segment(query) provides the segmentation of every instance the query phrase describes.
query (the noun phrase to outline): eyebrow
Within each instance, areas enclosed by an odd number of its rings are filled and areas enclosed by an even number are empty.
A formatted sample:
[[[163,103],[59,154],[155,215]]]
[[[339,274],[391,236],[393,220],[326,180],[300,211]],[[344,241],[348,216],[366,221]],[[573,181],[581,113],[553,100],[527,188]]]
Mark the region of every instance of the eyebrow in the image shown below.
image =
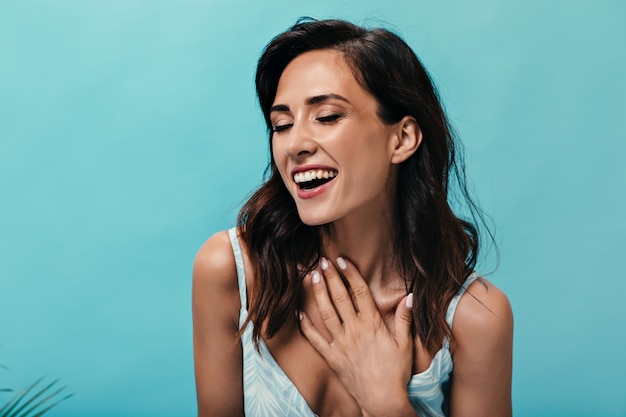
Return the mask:
[[[305,100],[306,105],[313,105],[321,103],[333,99],[342,101],[346,103],[350,104],[350,101],[346,98],[340,95],[332,93],[328,93],[310,97]],[[275,112],[289,111],[289,107],[284,104],[278,104],[270,107],[270,113]]]

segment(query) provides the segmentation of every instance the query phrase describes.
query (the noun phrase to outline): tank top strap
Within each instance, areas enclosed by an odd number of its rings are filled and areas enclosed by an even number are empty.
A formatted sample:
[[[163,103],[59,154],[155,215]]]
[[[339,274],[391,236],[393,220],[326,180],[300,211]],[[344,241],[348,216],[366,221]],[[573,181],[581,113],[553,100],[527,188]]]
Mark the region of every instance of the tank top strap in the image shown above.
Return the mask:
[[[241,303],[241,309],[242,313],[247,312],[247,302],[246,285],[243,256],[241,251],[241,247],[237,235],[237,231],[236,226],[228,230],[229,235],[235,259],[236,265],[237,274],[239,291]]]
[[[481,276],[476,272],[472,272],[467,278],[457,293],[452,299],[448,307],[446,315],[446,321],[449,327],[452,328],[453,321],[457,306],[462,296],[473,282]],[[449,348],[449,339],[444,340],[444,348]]]

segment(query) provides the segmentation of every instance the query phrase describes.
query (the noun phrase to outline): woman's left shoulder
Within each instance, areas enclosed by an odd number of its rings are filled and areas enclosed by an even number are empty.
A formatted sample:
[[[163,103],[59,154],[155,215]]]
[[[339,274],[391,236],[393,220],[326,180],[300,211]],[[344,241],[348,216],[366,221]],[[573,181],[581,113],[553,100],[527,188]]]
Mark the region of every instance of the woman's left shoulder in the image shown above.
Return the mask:
[[[483,278],[479,278],[472,283],[460,300],[456,310],[452,328],[452,335],[450,349],[453,361],[453,381],[450,391],[450,410],[463,410],[462,415],[501,416],[512,416],[511,397],[513,330],[513,313],[507,296],[492,283]]]
[[[477,350],[494,349],[498,350],[511,344],[513,329],[513,312],[508,298],[503,291],[483,277],[478,277],[468,288],[459,301],[454,317],[452,330],[454,345],[465,350]]]

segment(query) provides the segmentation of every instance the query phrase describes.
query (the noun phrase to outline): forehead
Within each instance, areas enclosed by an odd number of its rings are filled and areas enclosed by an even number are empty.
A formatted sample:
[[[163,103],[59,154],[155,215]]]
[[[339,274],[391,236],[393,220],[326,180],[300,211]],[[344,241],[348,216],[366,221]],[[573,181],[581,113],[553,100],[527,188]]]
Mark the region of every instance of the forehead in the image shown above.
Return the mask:
[[[280,77],[274,104],[295,104],[308,98],[331,93],[339,94],[347,98],[351,101],[365,99],[374,100],[361,86],[356,79],[342,54],[335,50],[316,50],[301,54],[289,63]]]

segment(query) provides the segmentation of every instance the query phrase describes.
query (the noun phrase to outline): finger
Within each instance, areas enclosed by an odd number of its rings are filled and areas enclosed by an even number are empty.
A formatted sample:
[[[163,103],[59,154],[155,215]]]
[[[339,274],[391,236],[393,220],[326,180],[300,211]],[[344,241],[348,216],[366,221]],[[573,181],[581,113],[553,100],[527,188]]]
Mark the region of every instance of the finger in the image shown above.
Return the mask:
[[[332,354],[332,350],[329,343],[317,329],[311,321],[304,312],[300,312],[299,315],[300,323],[300,327],[301,331],[306,338],[315,350],[326,359]]]
[[[314,269],[311,274],[311,286],[313,294],[320,316],[322,319],[325,326],[331,334],[333,338],[343,332],[343,327],[340,319],[331,301],[325,282],[324,278],[320,272]]]
[[[412,321],[412,315],[413,293],[410,293],[402,299],[396,309],[395,316],[395,327],[394,334],[396,341],[400,347],[406,347],[411,345],[412,341],[411,327]]]
[[[379,314],[378,310],[366,282],[364,280],[355,266],[350,262],[339,256],[336,261],[339,268],[349,284],[354,300],[355,306],[361,314],[365,313],[370,314]]]
[[[328,292],[332,300],[334,307],[338,313],[342,321],[348,321],[356,318],[356,311],[349,290],[344,283],[336,268],[325,258],[320,258],[320,265],[328,290]]]

